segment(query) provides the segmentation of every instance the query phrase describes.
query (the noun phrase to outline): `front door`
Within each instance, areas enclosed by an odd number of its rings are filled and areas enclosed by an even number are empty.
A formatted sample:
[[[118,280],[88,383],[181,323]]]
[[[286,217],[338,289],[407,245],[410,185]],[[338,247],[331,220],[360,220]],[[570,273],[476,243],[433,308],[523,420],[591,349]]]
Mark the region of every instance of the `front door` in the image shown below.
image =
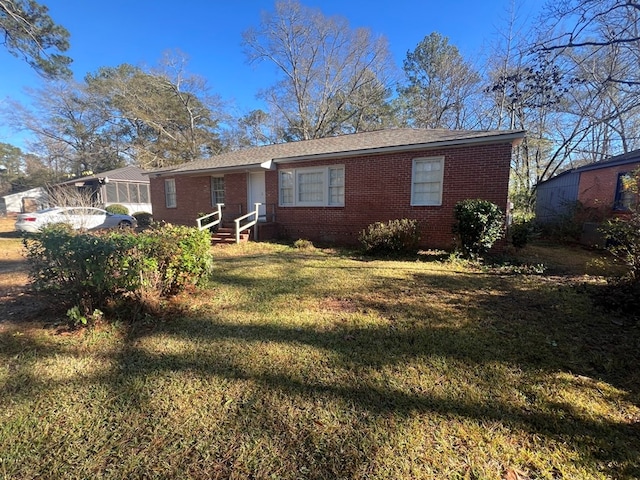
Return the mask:
[[[258,172],[250,172],[249,175],[248,202],[248,211],[253,211],[255,203],[261,203],[259,210],[259,221],[264,222],[266,221],[266,200],[265,171],[260,171]]]

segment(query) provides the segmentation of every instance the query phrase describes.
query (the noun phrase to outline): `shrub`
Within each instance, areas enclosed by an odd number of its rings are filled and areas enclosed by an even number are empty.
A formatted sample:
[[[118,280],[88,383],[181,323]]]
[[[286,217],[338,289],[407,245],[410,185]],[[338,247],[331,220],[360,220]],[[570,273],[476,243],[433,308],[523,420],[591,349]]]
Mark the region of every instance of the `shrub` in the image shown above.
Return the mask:
[[[511,241],[512,245],[516,248],[522,248],[526,246],[528,242],[533,230],[532,226],[530,222],[523,222],[513,223],[510,228],[510,233]]]
[[[93,234],[75,232],[64,225],[52,225],[24,240],[30,271],[30,276],[36,289],[54,296],[62,306],[79,308],[68,310],[68,318],[76,324],[97,318],[95,312],[125,299],[139,301],[176,294],[200,283],[210,271],[212,261],[209,235],[194,228],[168,225],[159,225],[140,234],[127,231],[115,231]]]
[[[121,214],[128,215],[129,211],[127,207],[123,205],[119,204],[112,204],[105,207],[105,210],[110,213],[115,214]]]
[[[453,227],[453,233],[457,235],[463,255],[468,258],[475,258],[480,257],[490,249],[498,239],[502,238],[504,231],[504,215],[498,206],[489,201],[480,199],[467,199],[456,204],[454,208],[454,215],[456,222]]]
[[[151,213],[147,212],[136,212],[131,215],[136,218],[138,226],[144,228],[149,227],[153,221],[153,217]]]
[[[158,224],[138,235],[137,251],[138,261],[148,263],[151,268],[146,270],[144,281],[150,285],[155,283],[155,288],[162,296],[175,294],[184,290],[191,286],[198,286],[210,271],[212,262],[210,233],[206,231],[199,231],[197,228],[167,224]]]
[[[298,239],[293,244],[294,248],[301,250],[310,250],[314,249],[314,245],[313,244],[310,240],[304,239]]]
[[[603,225],[602,232],[607,242],[607,250],[621,263],[625,265],[628,269],[624,279],[632,283],[636,283],[640,282],[640,212],[636,212],[626,219],[620,218],[610,219]]]
[[[40,232],[24,239],[31,280],[35,289],[53,295],[63,303],[75,303],[80,309],[82,315],[91,315],[94,309],[104,305],[107,301],[127,289],[132,281],[127,275],[131,273],[126,267],[126,253],[134,244],[133,238],[105,236],[75,232],[66,224],[54,224],[43,228]]]
[[[386,223],[378,222],[371,224],[359,234],[359,240],[363,247],[364,252],[368,254],[378,254],[383,253],[387,254],[410,253],[417,251],[417,246],[420,238],[417,220],[409,219],[398,219],[394,220],[390,220]]]

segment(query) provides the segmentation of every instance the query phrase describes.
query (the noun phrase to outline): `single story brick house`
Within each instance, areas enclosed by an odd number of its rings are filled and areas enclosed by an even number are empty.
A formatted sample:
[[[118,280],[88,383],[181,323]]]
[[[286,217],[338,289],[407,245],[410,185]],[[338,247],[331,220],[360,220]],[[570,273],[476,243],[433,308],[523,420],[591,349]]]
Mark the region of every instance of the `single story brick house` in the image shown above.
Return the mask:
[[[625,178],[640,167],[640,150],[635,150],[606,160],[582,166],[562,173],[548,180],[538,184],[536,192],[536,219],[542,223],[549,223],[561,220],[572,213],[578,201],[582,209],[590,212],[594,219],[601,219],[619,215],[625,215],[637,203],[637,197],[626,187]]]
[[[452,244],[453,209],[458,200],[480,198],[494,202],[503,209],[507,208],[509,175],[513,145],[524,138],[524,131],[456,131],[436,129],[391,129],[244,149],[150,173],[151,200],[155,220],[194,226],[197,218],[215,209],[217,204],[225,204],[221,211],[223,224],[254,210],[254,205],[258,204],[257,239],[275,238],[304,239],[349,245],[357,243],[359,233],[373,222],[407,218],[420,221],[422,247],[450,248]]]

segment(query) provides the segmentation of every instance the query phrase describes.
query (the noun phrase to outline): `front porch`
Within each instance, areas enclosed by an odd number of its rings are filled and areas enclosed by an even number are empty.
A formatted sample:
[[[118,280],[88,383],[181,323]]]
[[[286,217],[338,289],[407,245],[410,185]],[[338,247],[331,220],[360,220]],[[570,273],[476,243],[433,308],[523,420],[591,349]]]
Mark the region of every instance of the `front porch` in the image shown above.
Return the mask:
[[[275,220],[275,207],[267,214],[267,206],[260,203],[254,203],[252,211],[242,215],[242,204],[230,205],[226,208],[224,203],[218,203],[214,211],[196,219],[198,230],[211,230],[212,244],[222,244],[246,242],[250,240],[257,241],[263,241],[277,238],[278,232],[278,226]]]

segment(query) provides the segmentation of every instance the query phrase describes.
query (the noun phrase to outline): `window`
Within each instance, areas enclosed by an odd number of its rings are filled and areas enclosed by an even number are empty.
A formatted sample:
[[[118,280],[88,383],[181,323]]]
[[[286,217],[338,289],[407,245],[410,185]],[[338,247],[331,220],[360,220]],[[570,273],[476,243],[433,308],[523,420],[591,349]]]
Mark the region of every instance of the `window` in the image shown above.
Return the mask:
[[[140,203],[150,203],[149,186],[149,184],[139,184],[140,199]]]
[[[298,192],[298,203],[323,203],[323,192],[324,188],[323,179],[324,175],[322,171],[314,171],[312,172],[298,172],[297,176]]]
[[[176,190],[175,179],[165,179],[165,203],[167,208],[176,208],[177,206]]]
[[[140,198],[138,186],[137,184],[129,184],[129,198],[131,203],[140,203]]]
[[[113,203],[119,203],[118,198],[117,191],[117,187],[116,183],[111,182],[106,184],[106,202]]]
[[[283,170],[279,172],[279,202],[281,206],[344,206],[345,190],[345,179],[344,166],[303,168],[290,170]]]
[[[294,173],[291,171],[281,171],[280,174],[280,205],[294,205],[294,186],[293,177]]]
[[[112,182],[105,184],[106,198],[106,202],[113,203],[149,203],[149,184],[142,184],[118,182]]]
[[[329,168],[329,205],[344,205],[344,168]]]
[[[225,184],[224,177],[211,177],[211,196],[212,205],[215,206],[218,204],[225,204]]]
[[[117,186],[117,191],[119,202],[129,203],[129,193],[128,184],[126,183],[120,182],[116,184]]]
[[[434,157],[432,158],[419,158],[413,160],[412,179],[411,205],[418,206],[438,206],[442,204],[442,189],[444,165],[444,157]]]
[[[618,174],[617,185],[615,195],[614,210],[628,211],[636,207],[637,198],[632,188],[634,180],[633,174],[626,172]]]

